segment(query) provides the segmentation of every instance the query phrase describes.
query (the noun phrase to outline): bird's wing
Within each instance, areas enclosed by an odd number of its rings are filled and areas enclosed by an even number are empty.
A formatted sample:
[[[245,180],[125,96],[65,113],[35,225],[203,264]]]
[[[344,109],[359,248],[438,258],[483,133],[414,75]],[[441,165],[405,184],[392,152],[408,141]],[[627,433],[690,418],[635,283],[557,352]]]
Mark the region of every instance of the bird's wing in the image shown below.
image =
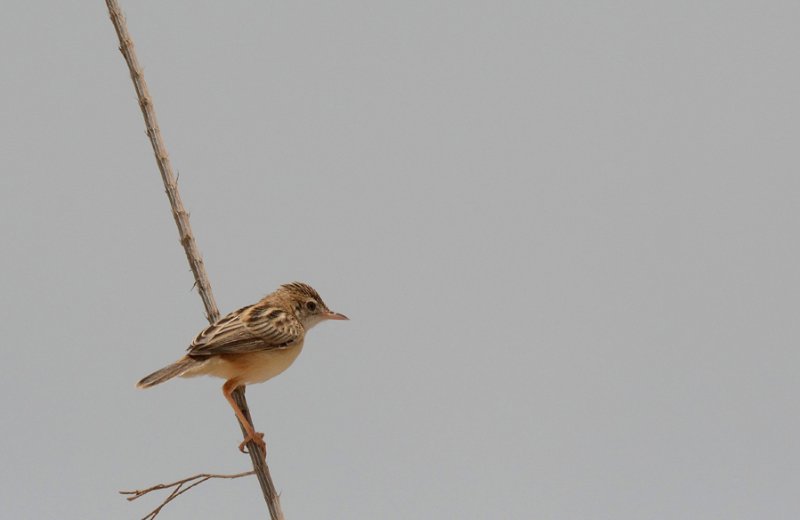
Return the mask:
[[[188,354],[193,357],[203,357],[221,354],[237,354],[286,348],[303,337],[304,331],[301,323],[291,314],[279,308],[257,304],[242,308],[227,315],[200,332],[188,348]]]

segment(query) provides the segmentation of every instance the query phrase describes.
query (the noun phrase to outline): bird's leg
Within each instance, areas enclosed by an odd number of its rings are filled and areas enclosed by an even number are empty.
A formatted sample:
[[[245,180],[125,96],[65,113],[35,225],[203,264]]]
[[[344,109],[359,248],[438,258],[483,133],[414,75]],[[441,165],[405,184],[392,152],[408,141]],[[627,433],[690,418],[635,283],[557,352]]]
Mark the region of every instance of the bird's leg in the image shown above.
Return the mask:
[[[223,393],[233,409],[239,421],[245,430],[247,435],[243,442],[239,446],[239,450],[244,453],[246,452],[244,448],[247,443],[251,441],[255,442],[260,448],[266,458],[266,445],[263,439],[264,434],[255,431],[253,427],[235,401],[232,395],[233,391],[239,386],[234,380],[228,380],[223,386]]]

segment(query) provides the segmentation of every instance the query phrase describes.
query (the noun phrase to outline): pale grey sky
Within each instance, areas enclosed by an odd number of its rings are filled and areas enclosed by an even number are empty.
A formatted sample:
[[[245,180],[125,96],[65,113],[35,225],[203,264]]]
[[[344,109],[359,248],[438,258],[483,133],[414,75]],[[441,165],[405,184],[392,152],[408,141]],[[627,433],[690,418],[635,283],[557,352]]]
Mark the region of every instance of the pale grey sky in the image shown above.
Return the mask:
[[[800,515],[798,255],[800,104],[800,5],[796,2],[542,2],[532,1],[276,2],[122,1],[219,304],[223,313],[256,300],[285,281],[306,280],[352,322],[323,324],[311,333],[302,356],[286,374],[247,391],[257,427],[266,433],[270,464],[288,519],[797,519]],[[104,2],[9,2],[1,18],[0,205],[3,376],[0,380],[1,518],[141,518],[158,500],[127,503],[115,493],[204,471],[241,472],[250,462],[235,449],[241,435],[216,379],[177,380],[143,392],[133,387],[140,377],[178,357],[204,321]],[[265,511],[255,480],[205,483],[166,508],[163,519],[261,518]]]

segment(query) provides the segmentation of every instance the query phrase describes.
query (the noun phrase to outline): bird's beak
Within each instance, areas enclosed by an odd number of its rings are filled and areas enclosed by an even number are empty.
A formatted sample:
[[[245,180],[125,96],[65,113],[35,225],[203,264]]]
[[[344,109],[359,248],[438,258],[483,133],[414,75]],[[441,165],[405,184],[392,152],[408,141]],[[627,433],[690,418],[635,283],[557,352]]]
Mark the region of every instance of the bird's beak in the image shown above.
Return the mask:
[[[324,314],[325,319],[338,320],[349,320],[349,318],[342,314],[330,311],[329,311]]]

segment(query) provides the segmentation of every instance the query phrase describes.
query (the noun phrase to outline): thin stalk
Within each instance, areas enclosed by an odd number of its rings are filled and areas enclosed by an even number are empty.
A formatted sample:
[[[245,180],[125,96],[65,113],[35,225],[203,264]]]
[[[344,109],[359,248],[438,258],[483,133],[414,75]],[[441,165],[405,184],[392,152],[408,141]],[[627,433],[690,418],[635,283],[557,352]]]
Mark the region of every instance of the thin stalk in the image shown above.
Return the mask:
[[[168,153],[160,131],[152,98],[149,92],[142,69],[135,52],[133,40],[128,30],[124,16],[116,0],[106,0],[109,13],[120,43],[120,50],[128,66],[138,100],[144,119],[146,129],[165,188],[182,245],[194,277],[197,288],[203,303],[208,321],[213,324],[220,316],[205,269],[204,264],[189,223],[189,216],[182,203]],[[268,467],[256,443],[251,441],[247,446],[266,503],[272,520],[284,520],[278,495],[272,482]],[[233,394],[235,401],[253,425],[243,388],[239,388]],[[246,433],[240,423],[244,438]]]

